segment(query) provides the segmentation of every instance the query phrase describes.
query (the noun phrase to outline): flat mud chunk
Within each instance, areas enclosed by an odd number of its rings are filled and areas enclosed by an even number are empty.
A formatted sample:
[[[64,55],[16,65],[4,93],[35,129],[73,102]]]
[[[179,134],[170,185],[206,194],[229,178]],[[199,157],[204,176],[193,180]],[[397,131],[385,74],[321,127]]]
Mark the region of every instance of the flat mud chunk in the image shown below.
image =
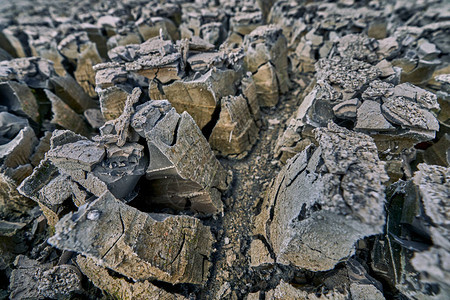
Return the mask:
[[[418,42],[417,54],[421,59],[430,61],[437,58],[437,57],[441,52],[436,46],[435,44],[429,42],[425,39],[420,39]]]
[[[205,52],[214,51],[215,47],[214,44],[211,43],[204,39],[197,36],[192,36],[189,40],[189,49],[190,51],[194,51]],[[214,24],[216,23],[211,23]]]
[[[224,39],[225,35],[225,29],[223,23],[219,22],[209,22],[211,23],[203,24],[200,28],[200,36],[207,42],[213,45],[215,45],[219,46]]]
[[[379,131],[391,131],[395,129],[386,119],[381,112],[381,107],[380,103],[371,100],[367,100],[357,109],[357,122],[354,128],[355,130],[372,131],[370,130]]]
[[[44,58],[52,61],[56,72],[60,76],[66,76],[67,72],[65,69],[63,64],[64,58],[58,51],[57,48],[56,37],[59,33],[55,30],[48,30],[51,28],[45,27],[41,27],[36,30],[32,30],[36,28],[31,27],[31,31],[28,26],[24,31],[28,31],[27,34],[29,38],[28,42],[31,49],[32,56],[36,56]]]
[[[261,125],[261,117],[260,106],[257,93],[257,88],[252,76],[251,72],[246,73],[241,80],[241,87],[243,96],[245,97],[248,103],[249,109],[252,116],[256,124],[260,127]]]
[[[395,124],[400,125],[405,128],[416,128],[433,132],[439,131],[439,123],[435,116],[430,112],[423,108],[419,104],[401,96],[396,97],[391,97],[385,100],[382,106],[382,111],[387,120]]]
[[[96,72],[95,77],[95,82],[97,87],[104,89],[113,86],[113,85],[123,83],[127,81],[127,72],[124,66],[117,63],[110,62],[110,63],[97,64],[94,68]]]
[[[151,200],[156,203],[170,206],[179,209],[188,208],[195,212],[208,213],[217,213],[222,211],[221,191],[227,190],[226,172],[215,157],[206,139],[190,115],[186,112],[179,114],[173,109],[167,101],[152,101],[138,107],[131,124],[140,135],[146,138],[150,154],[150,162],[147,172],[147,179],[150,180],[152,195]]]
[[[178,80],[183,77],[184,73],[181,54],[177,52],[173,44],[169,41],[164,41],[158,37],[149,40],[142,44],[136,46],[136,53],[133,60],[127,60],[130,62],[125,62],[125,66],[127,71],[136,73],[145,77],[151,80],[156,80],[162,83],[167,83],[174,80]],[[128,52],[124,52],[125,48],[114,49],[115,53],[109,56],[116,55],[124,58],[132,56],[134,54]]]
[[[161,57],[157,56],[153,56],[143,57],[133,62],[126,64],[126,70],[131,72],[135,72],[151,80],[157,80],[163,83],[167,83],[171,81],[181,79],[181,74],[182,70],[181,63],[181,54],[177,53],[173,53]]]
[[[36,99],[33,94],[30,88],[25,84],[13,81],[0,83],[0,105],[4,105],[11,111],[15,113],[19,113],[25,114],[33,120],[37,122],[39,119],[38,105]]]
[[[50,142],[50,148],[55,148],[55,147],[70,143],[75,143],[75,142],[87,140],[87,138],[81,135],[77,134],[72,131],[68,130],[55,130],[51,133]]]
[[[202,284],[206,281],[210,264],[209,259],[212,248],[213,238],[208,227],[202,225],[198,219],[186,216],[175,216],[163,214],[149,214],[141,212],[115,199],[110,193],[106,192],[102,196],[80,208],[76,213],[66,215],[55,227],[57,233],[47,241],[53,246],[77,252],[93,259],[99,264],[137,281],[152,280],[156,279],[172,283],[183,283]]]
[[[287,159],[292,157],[296,154],[304,150],[306,146],[312,142],[308,139],[302,139],[301,133],[302,129],[308,121],[307,116],[309,112],[312,108],[316,100],[316,97],[318,93],[318,89],[316,86],[311,92],[306,95],[295,113],[292,117],[288,122],[286,130],[283,133],[278,139],[275,151],[277,156],[281,156],[281,160],[284,164],[287,160]]]
[[[449,188],[450,184],[449,180],[450,168],[446,167],[423,164],[419,164],[418,169],[420,170],[415,173],[414,179],[414,183],[418,186],[426,214],[428,215],[439,230],[446,232],[450,230],[445,227],[450,223],[450,192]],[[438,240],[435,244],[439,244]]]
[[[439,165],[443,166],[448,167],[450,166],[450,134],[446,133],[443,137],[441,137],[439,141],[427,149],[424,154],[424,159],[426,163],[435,165]]]
[[[92,171],[95,165],[102,161],[105,156],[105,147],[88,140],[80,140],[75,142],[53,147],[47,153],[47,158],[50,159],[53,164],[59,168],[74,170]]]
[[[155,37],[148,40],[141,44],[132,44],[125,46],[120,46],[115,48],[108,51],[108,57],[114,62],[120,63],[135,62],[140,58],[146,57],[148,59],[152,57],[155,58],[161,58],[165,56],[165,55],[177,53],[177,52],[172,41],[168,40],[163,40],[159,37]],[[152,62],[157,64],[157,59]],[[139,67],[139,62],[134,66]]]
[[[176,26],[170,19],[163,17],[153,17],[148,19],[144,18],[139,19],[136,23],[140,34],[144,40],[147,40],[154,37],[159,37],[161,33],[163,36],[172,40],[176,40],[179,39],[179,34]]]
[[[337,50],[341,57],[346,57],[354,59],[361,61],[365,61],[371,63],[377,62],[378,58],[377,54],[375,51],[378,47],[379,44],[377,40],[360,34],[349,34],[339,39]]]
[[[29,163],[29,159],[38,141],[32,128],[28,124],[27,120],[5,112],[0,112],[0,138],[4,141],[0,146],[0,165],[10,168],[14,168]]]
[[[112,50],[117,47],[126,46],[130,45],[131,44],[138,44],[142,42],[142,39],[136,27],[122,27],[119,33],[112,36],[107,40],[107,51]]]
[[[89,39],[88,34],[84,31],[80,31],[82,32],[77,32],[70,34],[63,39],[61,41],[58,45],[58,49],[62,55],[63,55],[70,61],[75,64],[80,54],[89,47],[93,43]]]
[[[276,71],[277,80],[279,85],[280,93],[285,93],[289,88],[289,77],[287,71],[287,52],[288,48],[286,39],[283,34],[281,28],[271,25],[266,26],[260,26],[245,37],[244,41],[245,57],[245,63],[247,68],[250,72],[255,73],[259,67],[270,61],[273,65]]]
[[[327,128],[317,128],[315,132],[319,147],[309,146],[302,152],[291,159],[281,171],[274,182],[263,204],[261,212],[256,218],[256,229],[255,234],[264,236],[273,249],[277,263],[290,264],[313,271],[323,271],[333,269],[335,265],[351,256],[355,251],[355,243],[363,237],[381,233],[385,222],[384,209],[384,188],[382,184],[388,179],[383,163],[378,159],[377,149],[372,139],[367,135],[353,132],[338,126],[330,122]]]
[[[97,264],[93,259],[84,257],[79,255],[76,260],[77,264],[81,270],[83,274],[87,276],[92,283],[97,287],[111,295],[114,295],[124,300],[143,299],[168,300],[182,300],[186,298],[178,294],[165,292],[167,291],[154,285],[146,280],[132,283],[123,278],[115,277],[105,268]]]
[[[394,36],[392,36],[379,40],[378,42],[378,46],[376,50],[375,50],[378,55],[379,58],[382,59],[386,58],[390,58],[397,52],[399,48],[399,44]]]
[[[8,53],[15,57],[25,57],[27,56],[23,47],[20,41],[15,35],[19,29],[18,27],[14,26],[10,26],[7,28],[3,29],[0,33],[0,38],[1,48],[5,49]]]
[[[91,141],[84,137],[69,131],[55,130],[50,142],[51,147],[46,156],[57,169],[59,173],[69,176],[75,184],[72,184],[72,199],[75,205],[79,206],[84,203],[88,192],[98,197],[108,189],[108,182],[113,187],[117,187],[114,183],[118,180],[128,181],[130,178],[126,176],[128,171],[132,171],[135,163],[137,164],[144,163],[132,156],[131,168],[125,161],[129,159],[123,152],[117,151],[118,157],[123,153],[125,157],[111,159],[114,161],[104,160],[107,155],[105,145]],[[109,174],[103,174],[104,170],[99,172],[105,176],[106,183],[97,177],[97,173],[92,172],[92,170],[105,165],[112,167]],[[114,189],[120,196],[128,190],[132,190],[135,186],[128,186],[123,190]],[[125,167],[117,172],[113,172],[115,167]],[[138,147],[137,152],[143,152]],[[118,179],[123,175],[122,180]]]
[[[150,98],[158,100],[167,99],[180,114],[185,111],[189,113],[201,129],[210,122],[217,107],[220,103],[220,98],[231,95],[235,95],[236,91],[235,83],[239,77],[234,70],[215,70],[211,70],[195,79],[189,79],[179,80],[167,85],[161,86],[162,92],[153,83],[149,90]]]
[[[381,77],[388,77],[396,74],[396,72],[393,67],[391,63],[384,59],[385,60],[381,60],[378,64],[377,62],[376,67],[381,70]]]
[[[65,129],[71,130],[77,133],[85,136],[89,135],[89,128],[82,116],[78,114],[73,110],[63,101],[49,90],[45,90],[45,94],[50,101],[52,105],[53,119],[52,117],[51,123],[56,124],[60,126]]]
[[[12,140],[21,130],[30,125],[28,121],[25,117],[20,117],[14,114],[10,113],[5,110],[0,112],[0,136],[2,140],[2,146]]]
[[[40,264],[37,260],[33,260],[19,254],[16,259],[15,264],[17,268],[12,271],[10,281],[11,299],[42,299],[46,298],[55,299],[63,297],[68,297],[75,292],[79,292],[82,290],[81,281],[81,275],[78,269],[71,265],[63,265],[53,266],[50,264]]]
[[[251,149],[251,148],[258,138],[258,129],[251,115],[245,98],[242,96],[231,96],[222,98],[222,107],[218,122],[214,128],[209,139],[212,148],[217,150],[224,155],[234,154],[238,154]]]
[[[297,116],[298,120],[303,120],[304,124],[310,125],[314,127],[326,126],[329,121],[335,118],[333,111],[334,106],[342,101],[342,93],[326,82],[318,82],[311,93],[306,97],[307,101],[299,107]],[[313,98],[311,101],[311,96]]]
[[[405,83],[395,86],[393,94],[395,96],[400,96],[410,100],[416,102],[421,106],[426,109],[431,110],[436,109],[434,110],[439,110],[439,105],[437,101],[437,96],[434,94],[421,88],[416,86],[409,83]]]
[[[222,68],[225,62],[226,57],[223,52],[203,52],[205,53],[194,54],[188,57],[187,61],[194,72],[206,73],[210,69],[213,67]]]
[[[28,57],[24,58],[19,58],[8,61],[0,61],[0,70],[4,68],[10,68],[14,75],[12,76],[19,81],[26,83],[29,87],[34,88],[51,88],[50,78],[56,75],[52,62],[48,60],[42,58],[36,57]],[[0,78],[3,77],[0,71]]]
[[[365,62],[348,57],[341,58],[337,57],[330,59],[321,59],[314,65],[317,72],[316,76],[317,80],[326,80],[332,85],[342,90],[342,92],[351,94],[362,89],[362,87],[368,84],[378,77],[382,73],[379,69]]]
[[[438,96],[448,102],[450,102],[450,74],[443,74],[435,77],[435,81],[439,84],[440,84],[441,88],[437,93]]]
[[[369,87],[367,87],[364,91],[361,96],[363,100],[368,100],[380,102],[383,100],[381,99],[387,98],[393,95],[394,93],[394,86],[395,85],[375,79],[377,80],[375,80],[369,83]]]

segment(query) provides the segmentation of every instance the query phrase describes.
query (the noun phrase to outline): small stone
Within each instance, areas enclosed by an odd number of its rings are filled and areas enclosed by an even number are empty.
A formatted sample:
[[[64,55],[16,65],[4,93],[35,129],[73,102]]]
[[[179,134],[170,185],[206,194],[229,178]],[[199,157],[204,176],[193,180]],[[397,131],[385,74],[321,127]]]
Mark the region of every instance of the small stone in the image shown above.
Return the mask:
[[[391,131],[396,129],[391,125],[385,118],[381,112],[381,107],[380,103],[371,100],[367,100],[357,109],[357,122],[355,126],[355,130],[362,130],[369,131],[373,130],[380,131]]]

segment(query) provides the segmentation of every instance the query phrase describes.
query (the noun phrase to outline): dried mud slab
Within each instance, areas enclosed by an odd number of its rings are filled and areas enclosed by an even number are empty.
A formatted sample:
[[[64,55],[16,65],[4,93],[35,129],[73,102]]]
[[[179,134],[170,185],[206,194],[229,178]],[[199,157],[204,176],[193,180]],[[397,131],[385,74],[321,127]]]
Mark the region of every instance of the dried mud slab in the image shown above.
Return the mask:
[[[150,279],[158,279],[175,284],[180,282],[198,284],[203,284],[208,276],[211,250],[213,238],[208,227],[202,225],[198,219],[186,216],[176,216],[164,214],[147,214],[129,206],[114,198],[110,193],[106,192],[97,199],[83,206],[75,213],[71,213],[62,218],[55,227],[55,235],[49,239],[49,243],[59,248],[77,252],[93,259],[99,264],[135,280],[140,281]]]
[[[2,71],[0,74],[0,81],[5,81],[13,79],[26,83],[29,87],[34,88],[51,88],[50,78],[54,76],[55,72],[51,61],[42,58],[36,57],[28,57],[24,58],[19,58],[8,61],[0,61],[0,68]],[[6,71],[6,74],[2,73]]]
[[[13,179],[2,172],[0,175],[0,215],[2,216],[15,215],[15,214],[20,215],[36,205],[26,197],[22,195],[17,191],[18,183]]]
[[[150,90],[150,97],[153,99],[167,99],[179,113],[187,111],[194,119],[199,127],[202,128],[212,121],[213,114],[216,110],[216,107],[220,105],[220,99],[225,96],[234,95],[236,91],[234,84],[238,77],[236,73],[232,70],[220,70],[210,70],[210,71],[196,79],[188,79],[181,81],[176,81],[171,84],[162,86],[162,94],[156,87]]]
[[[414,177],[414,182],[418,187],[426,215],[431,219],[433,225],[429,228],[433,242],[433,246],[428,250],[416,253],[411,261],[412,266],[421,273],[421,278],[424,282],[435,283],[440,287],[440,295],[444,296],[450,292],[450,287],[449,283],[450,275],[450,269],[447,264],[450,254],[450,245],[449,241],[450,233],[448,227],[450,216],[450,183],[449,178],[450,172],[449,168],[424,164],[418,166],[419,170]]]
[[[377,237],[371,254],[372,262],[372,267],[376,275],[382,278],[389,278],[396,289],[408,297],[415,298],[446,299],[449,289],[447,281],[448,275],[448,268],[444,262],[448,256],[449,247],[447,222],[449,193],[448,182],[448,168],[444,167],[424,164],[419,164],[418,169],[412,180],[404,181],[400,180],[387,188],[388,209],[386,210],[387,214],[386,235]]]
[[[56,223],[67,211],[61,210],[62,205],[68,198],[72,196],[71,185],[75,183],[66,175],[60,174],[57,168],[48,160],[43,160],[38,167],[34,169],[33,174],[26,178],[17,189],[21,194],[37,202],[41,208],[50,225],[54,226]]]
[[[333,269],[335,265],[354,254],[356,242],[364,237],[381,233],[385,221],[384,210],[384,188],[382,184],[387,180],[383,162],[378,159],[377,149],[372,139],[365,134],[352,132],[330,122],[327,128],[318,128],[315,132],[319,147],[309,146],[302,152],[291,159],[281,171],[272,185],[269,193],[262,206],[262,210],[255,220],[256,227],[255,235],[264,237],[272,249],[277,263],[294,265],[300,268],[315,271],[324,271]]]
[[[22,255],[18,255],[15,261],[16,269],[12,271],[10,289],[11,287],[11,299],[35,299],[67,297],[76,292],[81,291],[81,275],[78,269],[71,265],[60,265],[56,266],[41,264],[36,260],[30,259]]]
[[[111,275],[110,274],[107,269],[97,264],[93,259],[84,257],[79,255],[76,260],[77,265],[81,270],[89,279],[94,285],[110,294],[125,300],[140,299],[171,300],[177,300],[188,299],[180,295],[166,292],[164,289],[157,287],[148,281],[143,281],[132,283],[123,278],[117,278]]]
[[[287,42],[282,32],[281,28],[271,25],[266,26],[261,26],[251,32],[250,34],[246,35],[243,44],[245,52],[245,65],[248,71],[252,72],[255,79],[259,101],[262,106],[272,106],[278,104],[278,94],[284,94],[289,88],[289,77],[287,71],[288,64],[287,57]]]
[[[250,73],[243,75],[243,50],[223,48],[215,51],[214,46],[197,37],[175,43],[157,36],[141,44],[130,45],[114,48],[107,53],[113,62],[96,65],[96,89],[100,97],[100,106],[105,119],[112,120],[118,117],[125,107],[125,102],[133,86],[139,85],[148,95],[151,100],[168,100],[178,113],[188,112],[208,139],[213,129],[218,134],[222,136],[229,134],[229,130],[219,124],[215,130],[217,123],[228,122],[225,111],[223,116],[224,120],[219,121],[223,97],[236,97],[242,104],[241,91],[247,105],[242,106],[243,112],[239,117],[243,122],[252,123],[251,119],[259,123],[260,113],[256,85]],[[220,142],[212,142],[214,149],[224,155],[239,154],[246,149],[251,147],[256,139],[256,131],[251,129],[247,145],[241,146]],[[276,85],[277,77],[271,77]]]
[[[31,91],[31,89],[25,84],[13,81],[8,81],[0,83],[0,94],[1,99],[0,105],[3,105],[9,108],[12,112],[21,114],[21,113],[25,114],[35,121],[38,121],[39,117],[38,106],[36,99]]]
[[[227,174],[214,155],[206,139],[203,135],[191,116],[186,112],[178,114],[168,101],[151,101],[137,107],[137,111],[131,121],[131,125],[139,135],[147,139],[150,161],[146,176],[152,186],[151,202],[168,205],[178,209],[187,208],[195,212],[210,213],[220,213],[223,209],[221,198],[221,192],[227,190]]]
[[[259,130],[255,122],[250,113],[246,99],[241,95],[236,97],[231,96],[222,98],[222,107],[219,120],[213,130],[209,139],[209,142],[212,148],[216,149],[220,149],[221,154],[225,155],[234,154],[238,154],[250,150],[256,141],[258,132]]]
[[[32,168],[29,160],[38,142],[33,130],[29,125],[28,120],[16,116],[6,112],[0,112],[0,132],[1,136],[4,140],[0,147],[0,216],[6,220],[13,216],[19,216],[25,214],[34,206],[29,199],[19,194],[16,189],[23,179],[29,175]]]
[[[373,137],[378,148],[380,157],[388,163],[387,169],[392,183],[404,176],[412,177],[408,164],[411,159],[404,152],[414,152],[413,146],[419,143],[434,139],[439,129],[439,122],[434,113],[440,108],[435,94],[409,83],[400,83],[400,72],[377,51],[381,51],[387,42],[383,40],[378,41],[361,34],[349,34],[336,41],[336,51],[330,53],[329,57],[319,59],[315,65],[316,72],[315,76],[316,80],[310,92],[305,95],[296,113],[291,118],[284,133],[277,142],[277,154],[283,163],[308,144],[308,140],[314,140],[311,129],[323,126],[330,120],[353,130],[366,133]]]
[[[89,129],[82,116],[78,114],[74,111],[57,96],[50,91],[49,90],[45,90],[46,95],[50,101],[52,105],[53,119],[52,117],[51,123],[57,124],[63,128],[74,131],[74,132],[85,136],[89,135]]]
[[[23,0],[0,2],[0,279],[0,298],[31,298],[228,299],[448,299],[449,290],[448,195],[450,62],[448,1],[289,1],[285,0],[199,1],[158,0],[55,2]],[[57,223],[57,235],[52,242],[70,250],[60,251],[46,243]],[[284,163],[278,178],[269,184]]]

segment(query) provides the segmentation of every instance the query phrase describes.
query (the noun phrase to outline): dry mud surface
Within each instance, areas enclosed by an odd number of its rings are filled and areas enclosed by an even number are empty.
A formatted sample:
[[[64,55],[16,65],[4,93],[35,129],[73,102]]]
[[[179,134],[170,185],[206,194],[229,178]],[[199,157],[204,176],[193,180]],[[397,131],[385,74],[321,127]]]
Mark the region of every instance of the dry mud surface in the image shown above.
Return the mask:
[[[162,1],[0,1],[0,299],[448,299],[450,295],[450,6],[448,1],[341,0],[335,1],[268,0]]]

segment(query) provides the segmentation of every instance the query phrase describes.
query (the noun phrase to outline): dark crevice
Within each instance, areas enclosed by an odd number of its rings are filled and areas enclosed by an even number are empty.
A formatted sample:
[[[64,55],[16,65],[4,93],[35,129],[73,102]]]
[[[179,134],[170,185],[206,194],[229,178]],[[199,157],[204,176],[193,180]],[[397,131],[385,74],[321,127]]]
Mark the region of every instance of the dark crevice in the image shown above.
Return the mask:
[[[276,261],[276,256],[274,251],[272,247],[269,242],[268,242],[264,236],[257,234],[254,238],[258,239],[259,240],[264,244],[268,251],[271,258],[275,261]]]
[[[30,47],[29,46],[28,40],[28,36],[25,32],[21,31],[17,33],[17,39],[19,40],[26,55],[28,57],[32,56]]]
[[[303,203],[303,204],[300,211],[299,215],[297,216],[297,220],[300,222],[306,219],[307,217],[306,203]]]
[[[173,285],[169,283],[157,280],[151,281],[151,283],[157,287],[162,289],[169,293],[173,293],[180,294],[186,297],[188,297],[193,294],[198,293],[199,289],[200,291],[200,286],[192,284],[182,283],[184,284],[177,284]]]
[[[186,237],[184,233],[183,236],[181,244],[178,251],[177,252],[172,261],[169,262],[170,265],[174,263],[180,255],[184,247],[185,241],[186,243]]]
[[[174,146],[176,144],[178,136],[178,132],[182,117],[178,118],[176,125],[174,129],[172,142],[171,142],[170,146]]]
[[[211,117],[211,119],[201,130],[206,139],[208,140],[211,134],[219,119],[221,110],[221,105],[220,100],[218,104],[217,104],[215,109]]]
[[[278,186],[274,199],[274,200],[270,208],[269,217],[269,221],[271,222],[273,220],[274,216],[274,211],[277,201],[278,196],[284,181],[286,177],[285,175],[284,175],[279,185]]]
[[[165,96],[165,95],[162,82],[157,78],[156,77],[151,80],[155,83],[161,95]]]

